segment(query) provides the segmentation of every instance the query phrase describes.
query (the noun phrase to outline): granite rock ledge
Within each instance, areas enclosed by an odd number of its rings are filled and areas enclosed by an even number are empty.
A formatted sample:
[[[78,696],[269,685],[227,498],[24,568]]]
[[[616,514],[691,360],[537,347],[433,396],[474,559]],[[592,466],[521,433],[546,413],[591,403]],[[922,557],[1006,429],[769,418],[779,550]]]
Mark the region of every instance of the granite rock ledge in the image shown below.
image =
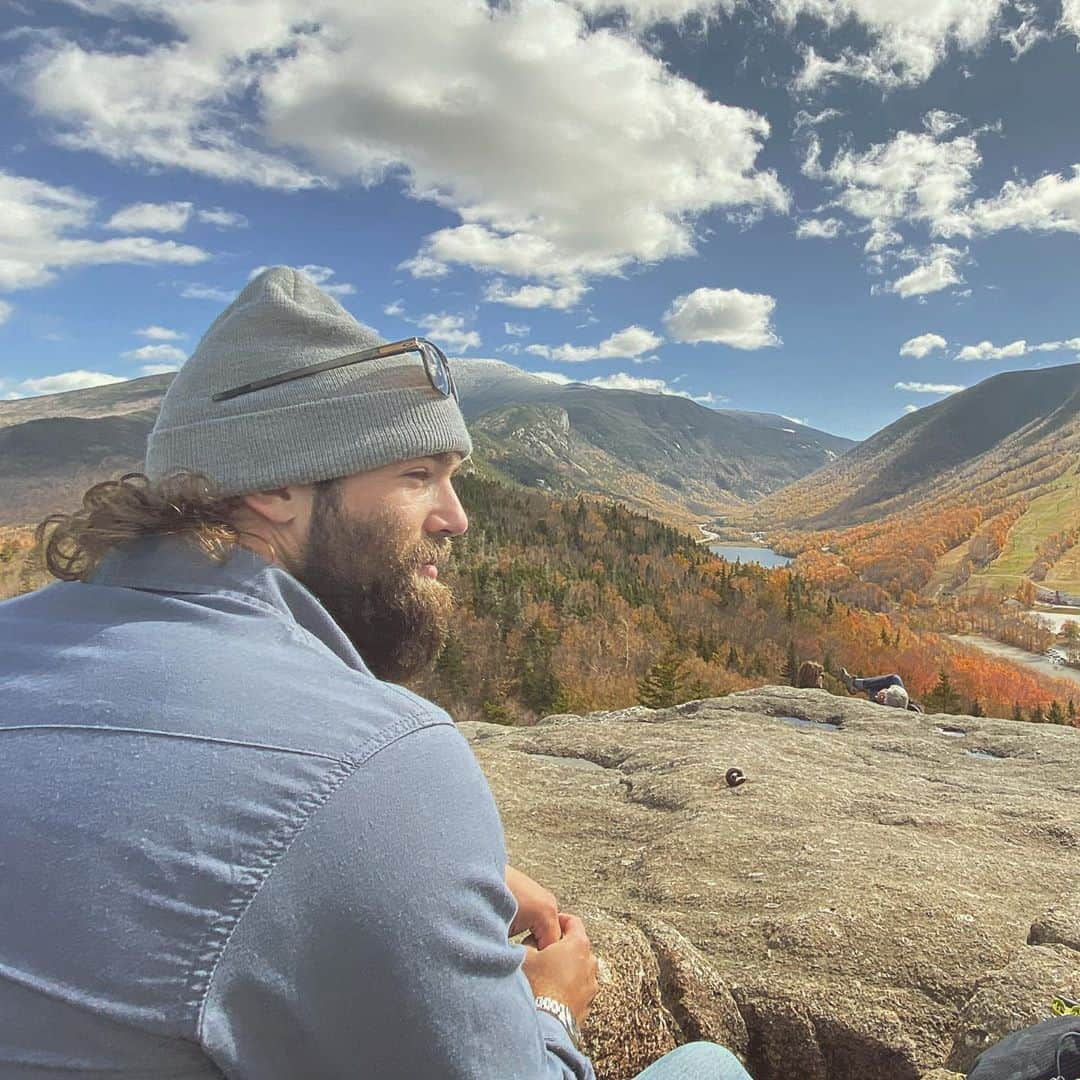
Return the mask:
[[[587,1034],[601,1080],[628,1079],[661,1051],[694,1038],[719,1039],[741,1054],[757,1080],[944,1080],[968,1069],[980,1051],[1006,1032],[1044,1018],[1054,992],[1080,998],[1080,911],[1080,730],[979,717],[918,715],[816,690],[766,687],[676,707],[548,717],[530,729],[462,723],[497,797],[513,862],[555,891],[563,907],[584,915],[601,959],[602,985]],[[741,768],[748,782],[728,788],[724,772]]]

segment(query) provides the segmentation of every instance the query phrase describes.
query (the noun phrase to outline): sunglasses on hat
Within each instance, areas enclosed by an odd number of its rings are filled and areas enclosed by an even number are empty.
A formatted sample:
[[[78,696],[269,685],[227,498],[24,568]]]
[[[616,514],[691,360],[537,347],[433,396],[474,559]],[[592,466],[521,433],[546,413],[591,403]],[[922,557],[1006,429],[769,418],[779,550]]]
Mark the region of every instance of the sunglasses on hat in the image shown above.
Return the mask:
[[[377,346],[319,363],[250,382],[214,395],[211,400],[217,402],[229,400],[243,395],[304,377],[371,360],[386,358],[413,352],[418,353],[422,359],[428,379],[432,387],[444,397],[452,397],[458,401],[457,388],[450,371],[449,362],[444,352],[428,339],[414,337]]]

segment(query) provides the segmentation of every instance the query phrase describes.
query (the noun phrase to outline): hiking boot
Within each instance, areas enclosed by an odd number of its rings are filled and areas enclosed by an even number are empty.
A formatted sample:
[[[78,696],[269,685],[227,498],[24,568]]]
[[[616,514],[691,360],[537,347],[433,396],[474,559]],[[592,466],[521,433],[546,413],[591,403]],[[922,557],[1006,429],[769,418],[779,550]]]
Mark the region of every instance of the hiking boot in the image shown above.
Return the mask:
[[[850,693],[854,693],[855,689],[854,682],[854,677],[848,672],[846,668],[842,667],[840,669],[840,676],[846,687]]]

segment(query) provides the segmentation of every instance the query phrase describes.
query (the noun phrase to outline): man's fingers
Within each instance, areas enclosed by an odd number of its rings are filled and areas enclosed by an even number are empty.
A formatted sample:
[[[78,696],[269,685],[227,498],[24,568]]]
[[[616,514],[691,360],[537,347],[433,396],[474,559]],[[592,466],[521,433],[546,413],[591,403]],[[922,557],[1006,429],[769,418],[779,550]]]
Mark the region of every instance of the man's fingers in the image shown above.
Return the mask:
[[[574,915],[567,913],[560,913],[558,918],[562,933],[563,938],[583,938],[587,941],[588,939],[584,924],[580,918]]]
[[[545,913],[539,917],[531,928],[531,934],[536,940],[540,949],[545,948],[561,939],[563,933],[558,914],[553,912],[549,914]]]

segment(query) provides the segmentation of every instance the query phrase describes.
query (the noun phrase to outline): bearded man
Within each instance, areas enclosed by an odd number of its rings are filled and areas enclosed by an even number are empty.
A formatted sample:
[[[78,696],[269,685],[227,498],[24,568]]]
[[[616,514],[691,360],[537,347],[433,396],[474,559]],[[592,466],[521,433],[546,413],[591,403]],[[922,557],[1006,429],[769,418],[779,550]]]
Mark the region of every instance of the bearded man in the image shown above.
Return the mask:
[[[593,1077],[576,1037],[596,989],[596,962],[580,919],[559,910],[552,894],[508,867],[497,810],[472,753],[446,713],[397,684],[433,661],[448,629],[452,597],[439,579],[451,541],[468,527],[451,478],[472,450],[448,362],[435,345],[418,339],[385,344],[300,273],[280,266],[259,274],[216,320],[170,386],[149,442],[145,474],[91,488],[80,512],[44,522],[47,564],[62,582],[0,606],[0,817],[0,1077],[346,1078]],[[714,1076],[745,1076],[724,1050],[699,1045],[650,1068],[690,1067],[693,1052]],[[526,948],[509,939],[528,930]]]

